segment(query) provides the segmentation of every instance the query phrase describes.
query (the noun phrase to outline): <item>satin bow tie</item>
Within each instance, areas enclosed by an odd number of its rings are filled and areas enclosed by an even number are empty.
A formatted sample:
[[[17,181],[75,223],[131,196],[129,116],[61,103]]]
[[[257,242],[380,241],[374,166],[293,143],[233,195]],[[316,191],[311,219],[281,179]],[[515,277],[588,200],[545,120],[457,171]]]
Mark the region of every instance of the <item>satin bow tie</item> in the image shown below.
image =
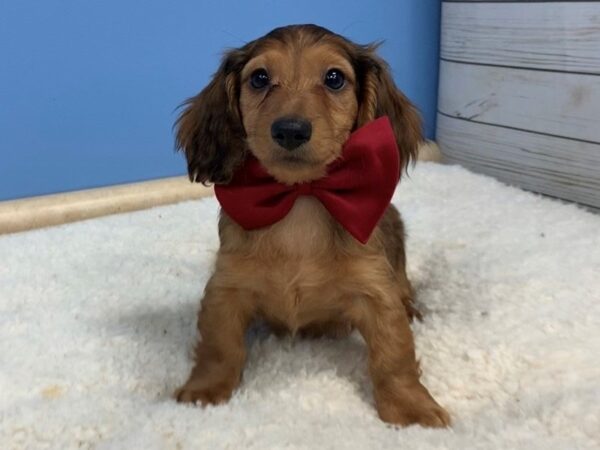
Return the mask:
[[[399,179],[399,154],[393,130],[388,117],[381,117],[369,123],[352,133],[342,149],[342,156],[328,166],[327,175],[322,178],[311,182],[292,185],[283,184],[274,179],[261,165],[257,159],[250,157],[236,173],[229,184],[215,186],[216,196],[226,214],[246,230],[258,229],[280,221],[289,213],[298,197],[304,195],[311,195],[319,200],[335,220],[343,226],[352,236],[363,244],[367,242],[389,204]]]

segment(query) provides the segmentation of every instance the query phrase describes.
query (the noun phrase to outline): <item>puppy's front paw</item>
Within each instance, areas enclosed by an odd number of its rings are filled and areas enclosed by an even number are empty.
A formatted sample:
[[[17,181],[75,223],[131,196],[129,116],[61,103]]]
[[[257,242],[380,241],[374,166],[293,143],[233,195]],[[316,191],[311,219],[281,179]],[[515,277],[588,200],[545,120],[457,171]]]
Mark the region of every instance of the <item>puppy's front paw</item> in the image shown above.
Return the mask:
[[[230,398],[234,389],[230,383],[223,382],[210,384],[200,378],[191,378],[187,383],[176,391],[174,395],[177,401],[183,403],[199,403],[203,406],[210,405],[215,405],[227,402]]]
[[[398,390],[388,391],[377,397],[377,407],[378,413],[381,419],[386,422],[402,426],[406,426],[417,424],[426,427],[441,428],[450,426],[451,420],[449,415],[431,396],[424,386],[419,384],[413,388],[405,388]]]

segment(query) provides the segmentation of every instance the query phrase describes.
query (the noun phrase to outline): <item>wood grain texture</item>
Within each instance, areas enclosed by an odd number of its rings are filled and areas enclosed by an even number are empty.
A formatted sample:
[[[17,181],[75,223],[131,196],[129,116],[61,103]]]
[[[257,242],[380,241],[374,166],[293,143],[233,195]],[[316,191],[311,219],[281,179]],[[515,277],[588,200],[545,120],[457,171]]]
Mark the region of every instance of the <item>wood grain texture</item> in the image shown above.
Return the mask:
[[[485,2],[443,2],[442,9],[441,54],[443,59],[495,65],[526,67],[540,70],[551,70],[600,74],[600,2]]]
[[[0,234],[10,233],[57,225],[99,217],[107,215],[140,210],[162,205],[200,198],[213,194],[213,190],[196,183],[191,183],[187,177],[174,177],[129,184],[90,189],[59,194],[54,194],[0,202]]]
[[[472,65],[442,61],[440,67],[439,110],[445,114],[491,124],[495,124],[581,140],[600,143],[600,76],[536,71]]]
[[[574,201],[600,209],[600,145],[582,142],[471,122],[467,120],[447,117],[438,113],[437,140],[446,161],[458,163],[481,173],[491,175],[507,183],[552,196]]]

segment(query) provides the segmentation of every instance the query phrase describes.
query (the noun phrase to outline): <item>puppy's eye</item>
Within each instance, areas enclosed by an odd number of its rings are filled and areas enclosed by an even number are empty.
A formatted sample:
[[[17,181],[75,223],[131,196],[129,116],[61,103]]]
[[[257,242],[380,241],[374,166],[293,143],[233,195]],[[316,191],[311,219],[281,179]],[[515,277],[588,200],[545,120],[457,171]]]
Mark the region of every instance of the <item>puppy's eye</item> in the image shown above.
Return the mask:
[[[270,84],[270,79],[268,74],[265,69],[258,69],[251,73],[250,82],[251,86],[255,89],[262,89]]]
[[[338,69],[331,69],[325,74],[324,84],[329,88],[333,90],[340,90],[345,84],[345,79],[344,75],[342,71]]]

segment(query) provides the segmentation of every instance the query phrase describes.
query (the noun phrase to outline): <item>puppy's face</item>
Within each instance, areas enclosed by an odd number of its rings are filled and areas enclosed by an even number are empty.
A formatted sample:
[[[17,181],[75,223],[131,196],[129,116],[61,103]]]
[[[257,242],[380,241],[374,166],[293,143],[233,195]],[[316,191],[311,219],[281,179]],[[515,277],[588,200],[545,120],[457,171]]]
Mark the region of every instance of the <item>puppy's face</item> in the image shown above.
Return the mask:
[[[290,184],[320,178],[325,174],[326,166],[340,156],[342,148],[357,120],[358,102],[354,67],[340,48],[332,43],[321,43],[310,45],[291,45],[278,41],[272,41],[261,51],[247,62],[241,73],[241,86],[239,104],[248,148],[271,174],[280,181]]]
[[[340,156],[343,145],[353,130],[378,117],[388,116],[394,130],[403,167],[415,156],[421,136],[420,119],[410,102],[395,86],[386,64],[375,54],[376,46],[355,44],[343,37],[315,25],[295,25],[276,29],[264,36],[226,54],[221,65],[208,86],[196,96],[190,99],[177,122],[177,147],[185,151],[191,181],[226,184],[250,153],[255,155],[270,174],[280,181],[289,184],[313,180],[325,175],[327,165]]]

